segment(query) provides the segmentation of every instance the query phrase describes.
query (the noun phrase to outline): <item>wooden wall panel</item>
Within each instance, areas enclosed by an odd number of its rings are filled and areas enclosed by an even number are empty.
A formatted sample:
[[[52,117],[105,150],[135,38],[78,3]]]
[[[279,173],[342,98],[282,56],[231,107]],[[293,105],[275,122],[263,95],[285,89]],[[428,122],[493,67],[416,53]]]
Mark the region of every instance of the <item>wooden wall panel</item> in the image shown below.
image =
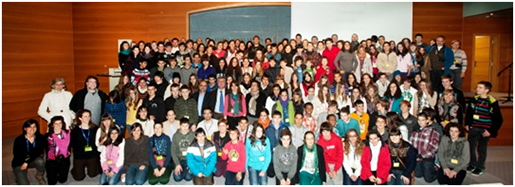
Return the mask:
[[[500,129],[499,129],[497,138],[491,138],[489,142],[489,146],[513,146],[513,107],[511,106],[504,106],[500,108],[503,117],[503,121],[504,121]]]
[[[462,30],[462,23],[463,3],[459,2],[455,3],[443,2],[414,2],[413,5],[413,39],[416,33],[422,33],[424,36],[423,42],[428,43],[430,39],[434,39],[439,35],[444,35],[446,38],[446,45],[450,45],[450,41],[457,39],[461,40]]]
[[[2,85],[2,138],[9,138],[21,134],[21,127],[24,121],[31,118],[39,120],[37,109],[45,93],[50,91],[49,84],[55,77],[63,77],[67,83],[68,90],[75,90],[74,84],[72,7],[72,3],[23,3],[3,2],[2,7],[2,43],[3,47],[2,52]]]

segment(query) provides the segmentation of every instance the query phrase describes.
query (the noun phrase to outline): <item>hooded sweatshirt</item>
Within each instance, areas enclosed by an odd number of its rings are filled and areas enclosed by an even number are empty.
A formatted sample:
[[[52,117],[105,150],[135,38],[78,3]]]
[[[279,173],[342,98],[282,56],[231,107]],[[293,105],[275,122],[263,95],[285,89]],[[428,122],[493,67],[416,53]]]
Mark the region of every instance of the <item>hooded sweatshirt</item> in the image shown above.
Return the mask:
[[[470,153],[469,155],[470,146],[468,140],[464,137],[459,137],[454,143],[449,136],[443,136],[439,146],[438,157],[440,161],[441,166],[443,169],[450,168],[457,172],[464,170],[467,166],[470,160]]]
[[[317,143],[319,145],[323,148],[324,152],[324,156],[325,160],[326,168],[327,173],[332,172],[330,171],[339,171],[342,165],[343,161],[343,149],[341,139],[333,132],[331,132],[331,136],[330,140],[326,140],[322,137],[320,137]],[[329,166],[330,164],[334,164],[334,168],[335,169],[331,170]]]

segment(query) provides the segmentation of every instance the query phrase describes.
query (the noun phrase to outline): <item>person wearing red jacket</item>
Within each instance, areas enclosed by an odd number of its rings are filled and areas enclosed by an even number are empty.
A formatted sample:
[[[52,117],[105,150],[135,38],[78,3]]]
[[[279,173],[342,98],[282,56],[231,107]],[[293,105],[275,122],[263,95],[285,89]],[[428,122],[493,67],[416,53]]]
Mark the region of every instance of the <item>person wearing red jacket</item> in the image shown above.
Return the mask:
[[[329,85],[332,84],[332,83],[334,79],[333,70],[332,70],[329,65],[332,64],[327,62],[329,62],[327,57],[322,57],[321,63],[319,65],[316,70],[315,79],[315,83],[319,81],[322,75],[326,74],[328,76],[329,80]]]
[[[339,185],[343,184],[343,173],[342,169],[343,159],[343,146],[340,138],[333,132],[332,125],[327,122],[321,124],[320,130],[320,134],[322,134],[322,138],[319,139],[317,144],[323,148],[324,152],[324,156],[326,167],[326,175],[327,183],[325,184],[332,185]]]
[[[331,72],[334,72],[336,69],[336,67],[334,63],[333,63],[340,50],[338,47],[334,46],[333,47],[333,43],[332,39],[329,39],[329,38],[325,40],[326,42],[326,47],[323,52],[322,55],[322,57],[326,57],[330,63],[329,62],[329,66],[331,70]]]
[[[363,152],[362,154],[361,163],[362,168],[360,177],[364,181],[363,184],[366,185],[381,184],[385,184],[387,181],[390,169],[391,169],[391,160],[388,145],[381,141],[379,133],[377,130],[373,129],[374,130],[369,131]]]
[[[225,175],[225,185],[242,185],[245,177],[246,157],[246,148],[242,141],[239,141],[239,130],[235,127],[229,127],[228,132],[229,130],[229,135],[231,139],[231,142],[229,142],[224,146],[222,154],[222,160],[227,161],[227,169]]]

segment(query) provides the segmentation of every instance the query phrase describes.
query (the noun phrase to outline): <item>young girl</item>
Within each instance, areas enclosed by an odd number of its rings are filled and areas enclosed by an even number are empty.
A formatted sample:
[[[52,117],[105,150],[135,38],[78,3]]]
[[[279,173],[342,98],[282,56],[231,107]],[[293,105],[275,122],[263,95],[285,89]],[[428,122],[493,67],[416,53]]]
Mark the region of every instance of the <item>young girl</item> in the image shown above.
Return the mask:
[[[264,130],[265,129],[270,125],[271,121],[269,117],[270,113],[269,115],[268,109],[264,108],[260,111],[260,116],[258,120],[259,121],[257,121],[252,125],[255,125],[257,123],[263,126]]]
[[[297,89],[293,90],[293,95],[292,99],[293,105],[295,112],[293,113],[304,113],[304,102],[302,98],[302,94],[300,89]],[[292,124],[294,123],[292,122],[291,122]]]
[[[258,124],[254,126],[254,127],[251,135],[246,142],[246,159],[247,167],[246,169],[249,173],[249,181],[250,185],[267,185],[268,181],[267,171],[271,161],[271,154],[270,141],[264,134],[264,129],[262,125]]]
[[[338,108],[349,107],[349,110],[352,104],[350,99],[348,95],[346,93],[346,89],[344,84],[342,83],[341,83],[337,85],[337,86],[335,94],[332,96],[332,100],[336,100],[338,104]]]
[[[108,130],[108,135],[106,141],[104,142],[105,148],[101,150],[100,158],[100,162],[102,167],[103,172],[100,179],[100,184],[103,185],[109,184],[110,185],[116,185],[120,181],[120,177],[122,173],[123,166],[124,160],[124,152],[125,144],[124,139],[121,135],[120,131],[117,127],[113,127]]]
[[[316,82],[318,82],[323,74],[328,76],[329,83],[330,85],[333,81],[334,76],[332,71],[328,64],[329,63],[327,58],[326,57],[322,57],[321,63],[319,65],[316,70],[315,81]]]
[[[365,96],[369,86],[375,85],[375,83],[373,82],[371,74],[365,73],[361,75],[361,81],[358,86],[362,92],[361,94]]]
[[[202,60],[202,67],[197,70],[198,78],[202,80],[207,80],[209,75],[214,74],[215,74],[215,70],[210,64],[210,58],[206,55],[204,56],[203,56],[201,60]]]
[[[223,176],[226,177],[227,163],[222,159],[223,149],[226,144],[230,141],[230,138],[227,132],[227,128],[229,127],[227,120],[222,118],[218,122],[218,129],[219,131],[213,133],[211,140],[214,145],[217,152],[216,172],[215,175],[217,177]]]
[[[227,94],[226,93],[224,106],[228,106],[224,108],[224,116],[227,116],[228,124],[230,126],[237,126],[238,121],[239,123],[239,118],[246,116],[247,113],[245,96],[240,92],[239,86],[237,82],[232,82],[230,85],[231,92]]]
[[[315,143],[315,134],[311,131],[307,131],[304,136],[304,145],[300,146],[297,150],[298,159],[297,168],[297,173],[295,176],[295,184],[306,185],[319,185],[326,184],[326,166],[324,156],[324,149],[319,145]]]
[[[85,170],[87,167],[88,176],[93,177],[97,176],[101,171],[99,160],[97,148],[94,137],[98,129],[95,124],[90,121],[91,117],[91,112],[86,109],[77,111],[77,117],[76,121],[80,124],[71,131],[71,137],[70,144],[73,148],[73,163],[75,163],[71,171],[72,176],[75,180],[79,181],[83,180],[86,176]]]
[[[138,185],[142,185],[146,182],[147,178],[149,162],[148,146],[149,144],[149,137],[144,135],[142,127],[140,123],[134,123],[130,133],[133,135],[126,139],[124,157],[125,155],[123,171],[121,177],[122,180],[125,180],[125,185],[131,185],[135,184]]]
[[[389,174],[387,185],[410,185],[411,179],[411,174],[415,168],[416,164],[417,150],[406,141],[402,139],[401,132],[397,129],[394,128],[389,131],[388,147],[390,152],[390,156],[392,167]]]
[[[154,130],[154,122],[153,120],[148,118],[148,110],[146,106],[140,106],[138,109],[136,118],[138,119],[132,123],[139,123],[141,124],[145,135],[149,137],[150,137],[155,134],[154,133],[153,128]]]
[[[449,89],[446,89],[442,94],[443,97],[441,97],[436,107],[437,108],[438,116],[440,118],[436,118],[439,124],[441,124],[444,129],[446,125],[451,122],[461,124],[463,124],[463,110],[461,106],[459,104],[454,96],[454,91]]]
[[[128,96],[126,99],[126,106],[127,110],[126,119],[126,127],[128,127],[128,131],[130,131],[131,125],[136,119],[137,109],[139,108],[138,104],[139,102],[139,98],[138,91],[134,87],[128,90]]]
[[[441,166],[438,172],[438,184],[458,185],[462,184],[466,175],[466,167],[470,160],[470,146],[468,140],[463,136],[465,135],[463,125],[455,123],[448,123],[445,129],[447,136],[443,136],[439,146],[438,156],[440,161]]]
[[[240,87],[240,89],[242,93],[242,94],[246,96],[249,92],[250,94],[251,80],[251,75],[248,73],[244,73],[243,76],[242,81],[239,87]]]
[[[291,94],[292,92],[293,94],[294,90],[299,89],[300,91],[303,90],[301,84],[299,80],[299,75],[295,73],[293,73],[291,77],[291,81],[290,81],[288,90]]]
[[[361,165],[361,159],[363,152],[364,144],[360,138],[358,132],[354,129],[350,129],[346,132],[343,143],[344,153],[343,165],[344,171],[344,185],[362,185],[363,181],[360,178],[362,166]]]
[[[386,183],[391,166],[390,154],[387,145],[381,141],[379,133],[375,130],[371,130],[368,134],[367,138],[361,159],[361,166],[362,168],[360,178],[364,181],[363,184],[366,185],[378,184],[382,184]]]
[[[116,125],[119,129],[120,127],[121,137],[125,137],[126,122],[127,116],[126,118],[127,113],[127,109],[125,104],[123,100],[121,100],[119,93],[114,90],[109,93],[109,101],[106,101],[105,106],[105,112],[106,114],[110,114],[114,120],[114,125]]]
[[[388,112],[389,111],[395,112],[397,113],[401,113],[400,108],[400,103],[403,99],[402,100],[402,95],[400,90],[399,85],[394,82],[391,82],[388,87],[388,88],[383,97],[383,99],[387,99],[390,104]]]
[[[108,133],[109,129],[113,128],[117,128],[114,124],[113,119],[110,114],[106,114],[108,113],[102,115],[101,123],[99,126],[99,128],[96,133],[95,139],[95,143],[97,147],[99,152],[103,151],[104,148],[105,150],[105,142],[106,142],[109,135]]]
[[[293,179],[296,173],[298,156],[297,155],[297,148],[293,145],[291,139],[292,135],[289,129],[285,129],[280,132],[280,142],[279,140],[280,145],[275,147],[273,155],[273,160],[274,170],[276,174],[276,185],[294,185]]]
[[[51,118],[49,125],[49,131],[46,136],[48,143],[46,167],[48,183],[50,185],[55,185],[59,180],[59,183],[65,183],[68,178],[68,174],[70,166],[70,131],[65,128],[66,124],[64,118],[61,116],[55,116]]]
[[[229,136],[231,141],[225,144],[223,148],[222,158],[227,164],[227,169],[225,173],[225,185],[243,185],[243,180],[244,182],[246,167],[245,169],[246,163],[246,151],[245,144],[241,141],[239,141],[239,134],[238,136],[239,130],[235,127],[229,127],[228,132],[229,130]]]
[[[206,139],[206,135],[204,129],[200,128],[195,131],[195,139],[188,148],[186,159],[187,160],[187,164],[193,176],[193,185],[213,185],[214,183],[213,177],[217,158],[217,153],[214,146],[211,142]]]

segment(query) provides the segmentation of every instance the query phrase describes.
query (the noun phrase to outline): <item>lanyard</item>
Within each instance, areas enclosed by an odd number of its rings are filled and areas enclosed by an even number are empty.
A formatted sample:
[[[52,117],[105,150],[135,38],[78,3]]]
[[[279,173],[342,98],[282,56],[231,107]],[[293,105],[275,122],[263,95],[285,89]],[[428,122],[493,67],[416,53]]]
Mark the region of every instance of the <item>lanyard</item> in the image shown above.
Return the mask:
[[[27,156],[30,152],[29,147],[29,143],[30,144],[28,139],[26,139],[27,152]],[[33,150],[34,149],[36,145],[36,140],[35,139],[37,138],[34,137],[34,141],[32,145]]]
[[[88,134],[87,138],[82,128],[81,129],[82,134],[86,141],[87,146],[89,146],[90,131],[90,129],[88,129]]]
[[[159,156],[160,154],[160,150],[162,147],[162,140],[160,146],[158,146],[157,140],[157,136],[154,140],[154,145],[156,149],[156,151],[158,154]]]

